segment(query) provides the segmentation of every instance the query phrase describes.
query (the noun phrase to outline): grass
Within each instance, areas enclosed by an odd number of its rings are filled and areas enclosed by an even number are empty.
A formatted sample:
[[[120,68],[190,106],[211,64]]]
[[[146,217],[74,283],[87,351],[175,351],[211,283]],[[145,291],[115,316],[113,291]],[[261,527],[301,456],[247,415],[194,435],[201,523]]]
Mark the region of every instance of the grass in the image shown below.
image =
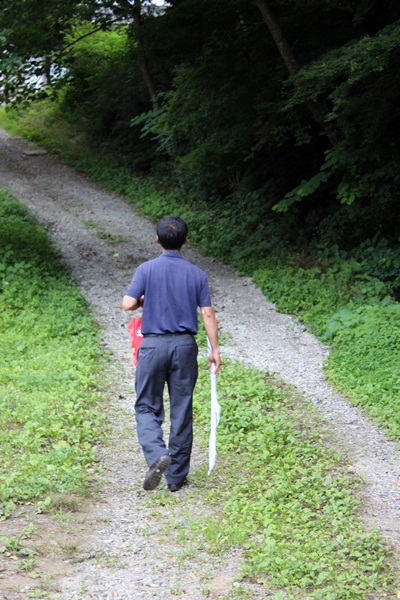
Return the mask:
[[[293,393],[254,370],[226,362],[218,381],[222,413],[218,436],[219,465],[205,486],[194,490],[212,510],[206,519],[189,514],[181,539],[194,551],[202,546],[219,555],[234,545],[245,549],[244,575],[263,583],[268,598],[283,599],[365,600],[373,598],[398,598],[399,592],[390,565],[390,553],[375,532],[366,530],[360,516],[359,482],[332,449],[330,438],[311,407],[298,399]],[[3,515],[7,515],[16,503],[53,494],[85,488],[85,473],[93,458],[93,445],[102,433],[103,424],[96,385],[98,341],[87,309],[42,231],[6,193],[1,194],[8,239],[1,236],[1,261],[2,343],[0,350],[5,359],[0,370],[1,413],[2,449],[0,464],[7,465],[1,477]],[[327,374],[357,401],[367,371],[373,383],[364,383],[363,396],[374,397],[369,386],[377,383],[375,357],[381,368],[381,386],[386,385],[388,414],[396,383],[389,376],[393,364],[388,348],[397,347],[397,304],[370,293],[371,302],[353,302],[346,314],[346,303],[355,287],[347,273],[332,275],[330,287],[321,272],[304,269],[305,275],[284,261],[278,268],[271,261],[271,277],[266,264],[258,265],[258,285],[283,308],[298,315],[322,336],[328,334],[336,346]],[[176,209],[192,224],[198,224],[197,240],[206,246],[207,217],[189,208],[174,193],[161,195],[157,188],[87,155],[82,158],[78,152],[72,160],[94,178],[115,191],[128,194],[138,208],[153,219]],[[209,404],[207,372],[203,365],[196,395],[196,426],[203,431],[202,445],[206,446]],[[156,511],[177,500],[158,490],[149,499]],[[383,415],[382,403],[376,405],[377,418],[388,425],[397,415]],[[355,360],[361,369],[355,374],[354,389],[348,384]],[[52,148],[61,151],[62,131],[59,140],[52,139]],[[198,482],[206,476],[205,469],[197,474]],[[34,139],[46,140],[37,133],[37,121]]]
[[[96,230],[96,236],[100,239],[108,241],[112,243],[117,244],[124,242],[125,240],[124,236],[120,235],[112,234],[105,231],[96,223],[89,221],[85,223],[85,227],[90,230]]]
[[[194,554],[207,550],[221,557],[233,547],[244,549],[243,576],[264,586],[265,597],[283,600],[321,599],[325,600],[395,598],[397,582],[393,578],[390,562],[391,554],[376,532],[366,530],[361,517],[359,494],[363,482],[349,471],[346,465],[333,448],[334,440],[313,407],[289,388],[253,369],[247,369],[240,363],[226,361],[218,379],[218,390],[221,407],[221,419],[218,431],[218,460],[216,470],[207,478],[205,465],[192,475],[192,485],[185,493],[198,503],[200,497],[207,514],[200,510],[179,517],[179,527],[175,522],[178,513],[174,509],[177,499],[163,490],[157,490],[148,501],[170,519],[164,527],[170,544],[172,532]],[[208,442],[209,402],[209,377],[206,364],[202,359],[195,399],[195,428],[205,449]]]
[[[20,568],[27,573],[27,575],[33,579],[34,579],[40,576],[34,568],[35,566],[37,552],[31,549],[26,545],[29,544],[29,539],[36,529],[31,522],[23,531],[18,538],[12,539],[5,535],[0,536],[0,553],[4,554],[7,557],[13,557],[13,560],[20,559],[17,563]]]
[[[3,518],[8,516],[18,504],[56,494],[86,492],[87,468],[93,467],[95,446],[105,432],[103,410],[104,397],[98,389],[100,378],[100,337],[88,309],[67,269],[62,263],[46,233],[6,191],[0,191],[0,455],[0,508]]]
[[[324,342],[332,347],[325,368],[327,379],[381,426],[388,436],[400,442],[400,305],[391,295],[390,286],[379,279],[368,276],[359,281],[357,271],[351,270],[345,260],[341,265],[337,263],[325,271],[318,268],[308,269],[295,269],[284,263],[268,269],[260,269],[254,274],[255,280],[268,298],[275,302],[278,310],[296,315]]]
[[[306,405],[287,390],[269,384],[262,374],[234,363],[221,374],[219,385],[223,410],[218,436],[222,467],[217,470],[206,501],[213,505],[216,515],[205,524],[200,522],[195,529],[217,552],[233,543],[246,549],[245,573],[273,588],[284,588],[291,598],[322,598],[327,599],[381,597],[384,592],[394,591],[387,560],[388,554],[375,532],[365,533],[359,513],[358,481],[352,476],[335,452],[325,444],[329,437],[311,406]],[[197,399],[199,419],[203,424],[208,420],[205,398]],[[220,470],[224,481],[219,481]]]

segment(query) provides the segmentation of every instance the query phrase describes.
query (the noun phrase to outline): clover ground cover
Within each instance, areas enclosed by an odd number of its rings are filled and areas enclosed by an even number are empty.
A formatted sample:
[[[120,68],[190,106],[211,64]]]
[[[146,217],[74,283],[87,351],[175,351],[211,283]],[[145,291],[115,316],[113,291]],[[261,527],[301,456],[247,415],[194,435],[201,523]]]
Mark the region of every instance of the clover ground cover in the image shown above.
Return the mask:
[[[27,213],[25,208],[14,200],[5,189],[0,194],[0,488],[0,515],[5,519],[18,504],[65,492],[86,493],[87,470],[93,466],[96,444],[102,437],[105,429],[102,409],[104,398],[98,390],[100,379],[100,340],[87,306],[77,290],[69,272],[63,264],[44,230]]]
[[[267,380],[265,375],[237,363],[225,364],[220,376],[218,386],[222,411],[218,434],[219,465],[202,492],[204,502],[212,506],[213,514],[205,521],[191,518],[191,534],[219,554],[233,545],[245,548],[244,574],[265,584],[266,596],[280,600],[311,598],[328,600],[396,597],[396,585],[391,570],[389,550],[375,532],[368,529],[361,517],[360,487],[363,483],[348,471],[347,466],[334,450],[331,436],[313,407],[284,386]],[[196,414],[198,424],[203,425],[203,444],[207,443],[209,411],[207,376],[204,364],[196,394]]]

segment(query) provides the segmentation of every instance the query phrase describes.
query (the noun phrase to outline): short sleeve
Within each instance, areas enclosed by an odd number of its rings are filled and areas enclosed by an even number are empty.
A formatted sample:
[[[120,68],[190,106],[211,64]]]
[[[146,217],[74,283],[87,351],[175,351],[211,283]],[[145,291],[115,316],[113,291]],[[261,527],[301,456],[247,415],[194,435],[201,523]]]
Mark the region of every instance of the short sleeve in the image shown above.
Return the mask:
[[[201,308],[208,307],[212,306],[211,302],[211,298],[209,286],[208,281],[206,274],[202,272],[201,284],[200,286],[198,306]]]
[[[126,292],[126,295],[133,298],[138,299],[145,293],[145,277],[143,271],[143,265],[140,265],[137,269],[134,275],[129,287]]]

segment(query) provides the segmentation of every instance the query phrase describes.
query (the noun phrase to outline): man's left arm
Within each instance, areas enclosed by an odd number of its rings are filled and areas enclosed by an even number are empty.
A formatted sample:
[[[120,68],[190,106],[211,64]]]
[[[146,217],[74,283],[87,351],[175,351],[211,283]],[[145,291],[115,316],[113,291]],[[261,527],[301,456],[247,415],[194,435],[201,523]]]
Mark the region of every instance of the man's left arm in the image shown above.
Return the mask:
[[[201,312],[207,336],[209,340],[211,348],[211,352],[209,355],[208,365],[210,369],[212,363],[216,364],[215,365],[215,373],[217,376],[220,369],[221,361],[220,352],[218,340],[218,325],[215,314],[214,309],[211,306],[207,307],[202,307]]]

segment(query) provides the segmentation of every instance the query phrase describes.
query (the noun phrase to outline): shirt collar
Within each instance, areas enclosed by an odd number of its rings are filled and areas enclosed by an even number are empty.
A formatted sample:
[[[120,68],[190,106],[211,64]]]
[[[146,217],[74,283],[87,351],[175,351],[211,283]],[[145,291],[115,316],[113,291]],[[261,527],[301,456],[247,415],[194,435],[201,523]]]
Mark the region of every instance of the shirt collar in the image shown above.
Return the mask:
[[[181,252],[173,251],[169,251],[167,250],[163,252],[161,256],[167,257],[182,258],[183,258]]]

